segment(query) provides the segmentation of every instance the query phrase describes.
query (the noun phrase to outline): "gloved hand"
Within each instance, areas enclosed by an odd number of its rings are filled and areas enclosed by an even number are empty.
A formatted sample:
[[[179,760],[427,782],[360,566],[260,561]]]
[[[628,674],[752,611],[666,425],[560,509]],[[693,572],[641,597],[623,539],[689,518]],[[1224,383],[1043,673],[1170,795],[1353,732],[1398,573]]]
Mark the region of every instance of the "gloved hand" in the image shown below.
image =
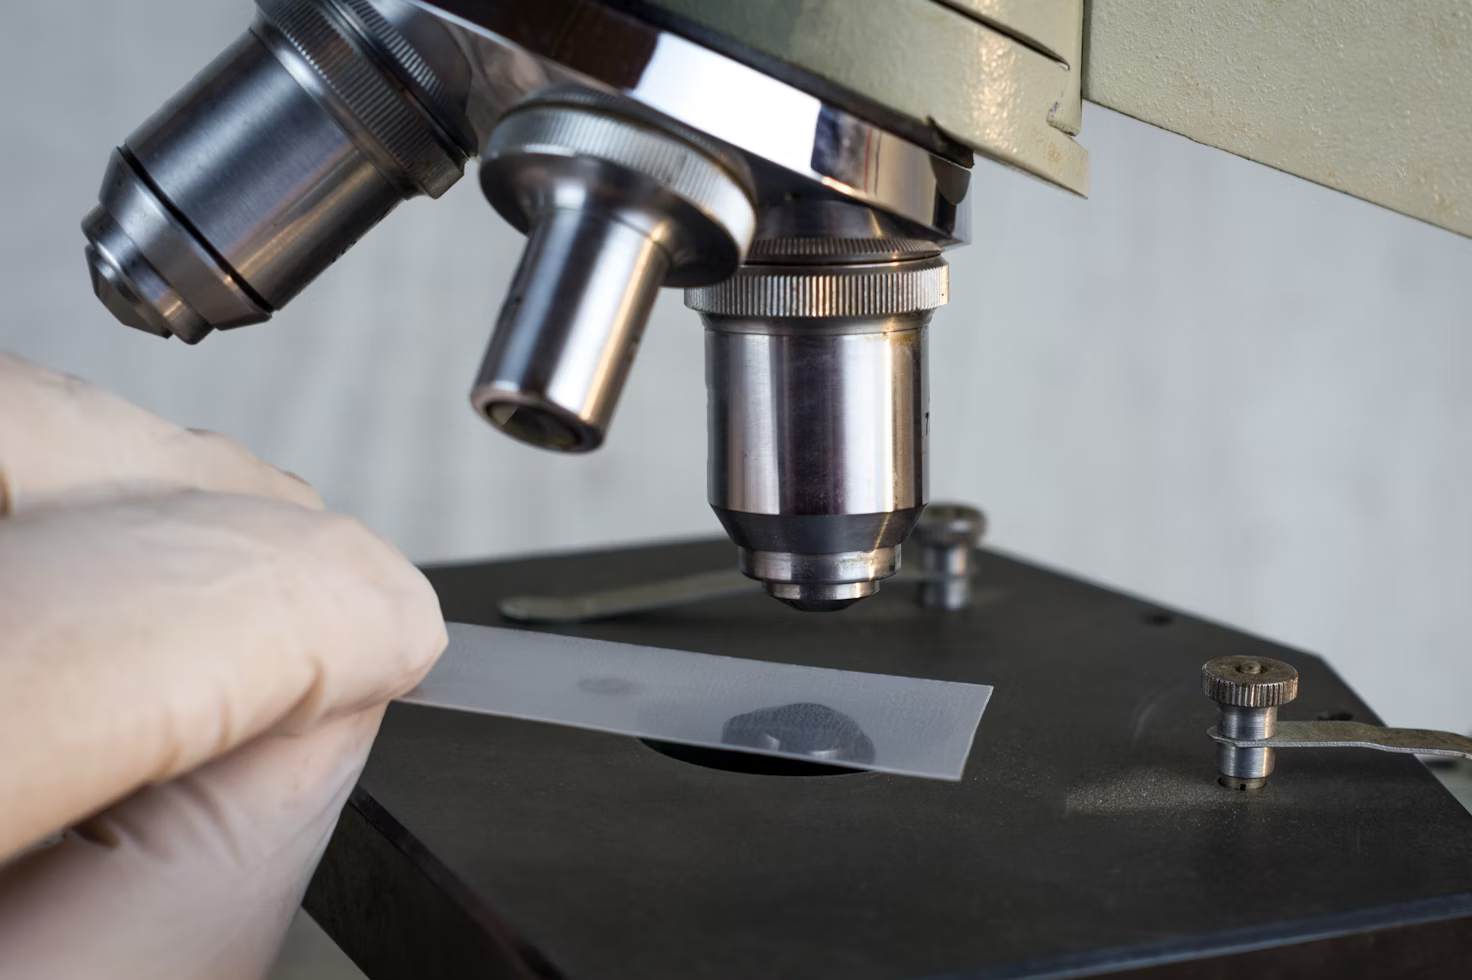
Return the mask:
[[[0,863],[0,919],[0,977],[30,980],[229,980],[264,976],[368,752],[386,701],[414,686],[447,642],[437,599],[425,579],[393,549],[353,520],[323,512],[314,490],[217,435],[183,430],[84,382],[0,354]],[[61,843],[20,852],[67,826]]]

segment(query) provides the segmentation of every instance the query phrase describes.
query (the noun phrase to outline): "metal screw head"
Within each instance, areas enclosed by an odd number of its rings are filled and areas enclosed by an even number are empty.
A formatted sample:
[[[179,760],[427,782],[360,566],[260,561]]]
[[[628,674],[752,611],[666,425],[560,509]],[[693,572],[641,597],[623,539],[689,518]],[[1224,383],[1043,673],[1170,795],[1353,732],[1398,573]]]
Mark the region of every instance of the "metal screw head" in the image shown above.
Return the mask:
[[[1296,669],[1286,663],[1268,658],[1236,655],[1216,658],[1202,666],[1202,688],[1204,694],[1219,704],[1253,708],[1275,707],[1291,702],[1297,696],[1298,676]]]
[[[979,544],[987,529],[987,519],[982,511],[972,506],[956,503],[931,503],[925,509],[913,532],[913,539],[919,543],[952,546],[966,545],[973,547]]]

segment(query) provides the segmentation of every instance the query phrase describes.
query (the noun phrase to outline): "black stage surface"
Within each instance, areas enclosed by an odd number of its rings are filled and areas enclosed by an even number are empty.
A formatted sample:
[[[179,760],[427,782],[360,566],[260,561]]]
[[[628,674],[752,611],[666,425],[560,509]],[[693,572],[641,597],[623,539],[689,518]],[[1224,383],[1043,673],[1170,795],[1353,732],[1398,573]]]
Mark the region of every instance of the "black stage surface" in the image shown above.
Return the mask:
[[[1126,970],[1134,977],[1472,977],[1472,818],[1415,758],[1344,749],[1284,751],[1266,789],[1251,794],[1217,786],[1209,728],[1217,710],[1198,690],[1201,663],[1227,653],[1283,658],[1301,671],[1301,696],[1281,713],[1286,720],[1332,711],[1375,722],[1375,714],[1316,657],[987,552],[971,609],[951,614],[919,608],[913,586],[891,586],[842,614],[803,614],[756,595],[558,631],[740,657],[995,684],[963,782],[953,784],[878,774],[783,776],[724,771],[670,758],[629,737],[395,705],[304,904],[372,980],[454,977],[699,978],[990,978],[1079,976]],[[506,595],[572,593],[730,566],[733,548],[724,540],[430,570],[448,619],[501,626],[496,601]]]

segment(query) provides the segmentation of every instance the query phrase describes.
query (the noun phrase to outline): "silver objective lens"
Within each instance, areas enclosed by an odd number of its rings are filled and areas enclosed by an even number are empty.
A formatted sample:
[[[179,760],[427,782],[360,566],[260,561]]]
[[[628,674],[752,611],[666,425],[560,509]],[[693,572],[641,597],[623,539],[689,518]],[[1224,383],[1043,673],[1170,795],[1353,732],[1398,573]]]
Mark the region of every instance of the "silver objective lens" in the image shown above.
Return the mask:
[[[498,122],[483,155],[481,178],[486,196],[501,215],[530,238],[501,312],[471,399],[478,413],[510,436],[542,448],[578,452],[596,449],[603,440],[660,286],[688,286],[718,281],[732,274],[743,259],[756,225],[750,180],[741,161],[704,138],[655,117],[626,100],[580,88],[556,87],[530,96]]]
[[[881,580],[899,571],[900,549],[926,504],[927,381],[926,330],[932,311],[947,301],[947,267],[934,245],[900,238],[795,237],[757,241],[748,265],[727,282],[686,292],[687,305],[701,313],[707,328],[707,380],[709,403],[709,501],[739,550],[740,567],[777,598],[805,611],[839,610],[877,591]]]
[[[86,217],[87,257],[96,294],[123,324],[195,344],[211,331],[262,322],[283,306],[401,201],[421,193],[437,198],[457,180],[475,143],[463,113],[470,69],[440,22],[397,0],[259,0],[260,15],[248,31],[130,137],[110,159],[97,208]]]

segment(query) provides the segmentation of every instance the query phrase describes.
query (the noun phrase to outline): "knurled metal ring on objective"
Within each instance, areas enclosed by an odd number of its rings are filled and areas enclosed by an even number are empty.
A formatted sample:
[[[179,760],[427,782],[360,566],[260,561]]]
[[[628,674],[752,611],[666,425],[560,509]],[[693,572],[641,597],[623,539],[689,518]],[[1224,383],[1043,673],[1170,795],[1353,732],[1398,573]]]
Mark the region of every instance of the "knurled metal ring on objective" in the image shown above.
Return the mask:
[[[740,153],[703,132],[685,125],[632,99],[606,91],[575,83],[554,83],[529,92],[511,111],[535,107],[560,106],[587,109],[603,114],[619,117],[691,144],[724,167],[743,187],[752,188],[754,184],[750,168]]]
[[[410,61],[403,54],[413,49],[381,15],[352,28],[351,22],[365,5],[343,0],[257,0],[262,16],[253,29],[274,50],[280,50],[282,40],[289,46],[288,56],[295,56],[315,70],[330,108],[350,129],[361,128],[379,144],[411,188],[436,199],[460,178],[470,154],[450,133],[465,130],[439,83],[428,85],[434,74],[417,55]],[[394,70],[413,81],[437,111],[448,115],[444,120],[436,119],[405,87],[386,76],[377,63],[386,56]],[[371,49],[362,40],[371,36],[376,42]]]
[[[365,29],[365,39],[374,46],[384,60],[403,73],[417,97],[424,101],[435,122],[443,126],[455,120],[459,131],[451,135],[469,154],[479,149],[473,131],[464,115],[465,109],[452,95],[437,72],[406,37],[368,0],[335,0],[339,5],[352,13]]]
[[[926,259],[858,265],[826,265],[819,267],[783,265],[747,265],[726,281],[685,291],[686,306],[700,313],[717,316],[769,318],[827,318],[893,316],[935,309],[948,302],[948,265],[938,256]]]
[[[940,246],[924,239],[893,237],[787,237],[759,239],[752,243],[747,260],[754,264],[802,265],[811,264],[856,264],[932,257],[941,254]]]
[[[593,160],[645,185],[631,194],[622,188],[608,188],[621,213],[624,199],[645,201],[634,207],[677,219],[669,229],[648,228],[671,258],[665,286],[688,286],[729,276],[741,262],[755,232],[754,192],[749,171],[739,156],[671,121],[641,117],[642,109],[628,100],[581,87],[557,86],[534,93],[503,117],[492,133],[483,154],[482,184],[493,206],[518,229],[526,233],[541,211],[556,203],[542,200],[547,188],[537,185],[537,158],[557,160],[564,167],[581,168],[583,160]],[[523,180],[523,168],[534,172]],[[626,212],[624,220],[638,220]]]

